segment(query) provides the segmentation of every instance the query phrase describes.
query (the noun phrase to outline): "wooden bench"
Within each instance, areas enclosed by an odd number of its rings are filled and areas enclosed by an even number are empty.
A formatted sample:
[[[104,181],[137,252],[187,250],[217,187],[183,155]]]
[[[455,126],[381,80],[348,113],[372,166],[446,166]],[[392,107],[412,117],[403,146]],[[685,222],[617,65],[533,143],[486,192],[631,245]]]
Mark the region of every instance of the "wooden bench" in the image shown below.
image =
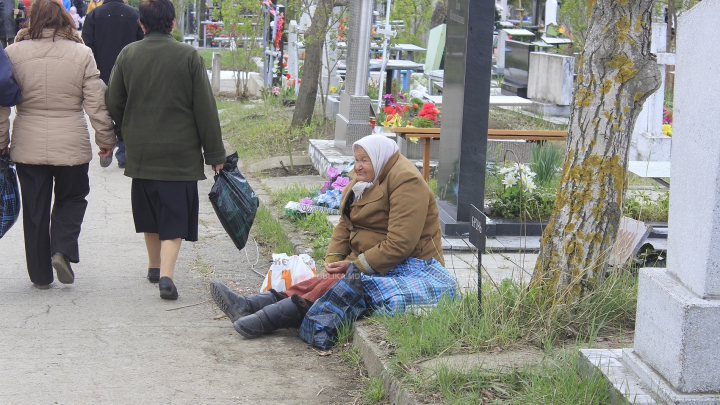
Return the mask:
[[[567,136],[567,131],[561,130],[506,130],[488,129],[488,139],[493,140],[516,140],[535,141],[550,140],[565,141]],[[440,128],[420,128],[394,127],[390,131],[406,138],[417,138],[422,140],[423,144],[423,177],[427,182],[429,179],[430,160],[431,150],[431,139],[440,139]]]

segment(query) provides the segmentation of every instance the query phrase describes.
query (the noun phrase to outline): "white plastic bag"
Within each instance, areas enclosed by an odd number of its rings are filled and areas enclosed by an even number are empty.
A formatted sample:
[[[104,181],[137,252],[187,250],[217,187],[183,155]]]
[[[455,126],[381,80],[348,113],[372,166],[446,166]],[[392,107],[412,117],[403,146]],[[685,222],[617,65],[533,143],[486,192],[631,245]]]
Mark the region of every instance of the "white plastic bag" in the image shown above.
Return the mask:
[[[260,292],[264,292],[273,289],[277,292],[281,292],[296,284],[316,276],[315,262],[309,255],[304,254],[289,256],[284,253],[280,254],[273,254],[273,263],[270,268],[261,287]]]

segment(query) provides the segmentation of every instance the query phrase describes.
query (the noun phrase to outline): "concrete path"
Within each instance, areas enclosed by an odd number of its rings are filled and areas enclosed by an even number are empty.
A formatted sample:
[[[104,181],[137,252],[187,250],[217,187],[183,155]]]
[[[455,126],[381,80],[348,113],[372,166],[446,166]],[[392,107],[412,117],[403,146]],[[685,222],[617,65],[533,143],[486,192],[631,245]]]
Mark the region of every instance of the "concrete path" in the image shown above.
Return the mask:
[[[176,302],[160,300],[157,286],[145,280],[147,264],[143,238],[134,231],[130,202],[130,181],[115,164],[103,170],[95,158],[90,165],[91,194],[80,240],[81,263],[73,266],[76,276],[75,285],[62,285],[56,281],[49,290],[36,290],[27,276],[21,219],[0,242],[0,404],[72,404],[95,403],[134,404],[153,403],[206,404],[265,403],[304,404],[352,403],[358,397],[359,383],[352,368],[337,356],[321,357],[296,336],[296,330],[285,330],[262,339],[248,340],[236,333],[227,319],[214,320],[221,312],[212,304],[206,282],[213,277],[230,280],[237,289],[249,293],[258,291],[262,279],[250,271],[245,254],[236,249],[221,227],[206,197],[212,180],[200,182],[200,242],[183,243],[175,276],[180,298]],[[263,272],[269,261],[262,258],[257,267]],[[255,249],[249,249],[248,256],[255,262]]]

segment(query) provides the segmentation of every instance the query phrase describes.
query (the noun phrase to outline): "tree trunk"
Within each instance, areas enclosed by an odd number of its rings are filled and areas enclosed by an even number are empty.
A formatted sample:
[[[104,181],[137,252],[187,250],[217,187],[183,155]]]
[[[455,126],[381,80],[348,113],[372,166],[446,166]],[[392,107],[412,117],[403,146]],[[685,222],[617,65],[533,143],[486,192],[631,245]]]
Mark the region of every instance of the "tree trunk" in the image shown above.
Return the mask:
[[[633,127],[647,97],[660,87],[661,78],[654,55],[650,53],[652,0],[618,1],[598,1],[593,5],[587,39],[580,60],[573,101],[574,107],[568,130],[567,155],[552,216],[542,238],[540,253],[533,275],[532,285],[540,288],[544,297],[557,302],[571,302],[602,283],[609,252],[614,243],[622,213],[622,205],[626,183],[628,151]]]
[[[304,38],[305,50],[305,56],[300,88],[297,97],[296,104],[291,125],[293,127],[303,126],[309,123],[312,118],[317,97],[317,92],[320,74],[322,66],[322,56],[324,40],[328,29],[329,19],[333,9],[334,0],[320,0],[318,4],[311,20],[311,24]]]

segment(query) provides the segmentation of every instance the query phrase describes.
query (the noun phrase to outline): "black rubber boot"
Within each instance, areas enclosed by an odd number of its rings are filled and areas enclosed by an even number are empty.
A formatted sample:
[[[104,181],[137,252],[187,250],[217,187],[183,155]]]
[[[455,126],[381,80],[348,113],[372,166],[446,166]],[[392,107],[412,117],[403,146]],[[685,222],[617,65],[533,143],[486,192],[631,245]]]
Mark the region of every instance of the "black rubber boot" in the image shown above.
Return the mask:
[[[274,293],[269,291],[258,294],[246,296],[242,296],[235,293],[228,287],[218,280],[213,280],[210,286],[211,294],[216,304],[228,317],[233,322],[243,317],[254,313],[266,306],[276,303],[278,299]]]
[[[272,332],[280,328],[289,327],[299,327],[302,321],[303,317],[294,301],[298,296],[294,295],[293,297],[284,299],[274,304],[267,306],[253,314],[241,318],[234,322],[234,327],[237,332],[247,338],[255,338]]]

